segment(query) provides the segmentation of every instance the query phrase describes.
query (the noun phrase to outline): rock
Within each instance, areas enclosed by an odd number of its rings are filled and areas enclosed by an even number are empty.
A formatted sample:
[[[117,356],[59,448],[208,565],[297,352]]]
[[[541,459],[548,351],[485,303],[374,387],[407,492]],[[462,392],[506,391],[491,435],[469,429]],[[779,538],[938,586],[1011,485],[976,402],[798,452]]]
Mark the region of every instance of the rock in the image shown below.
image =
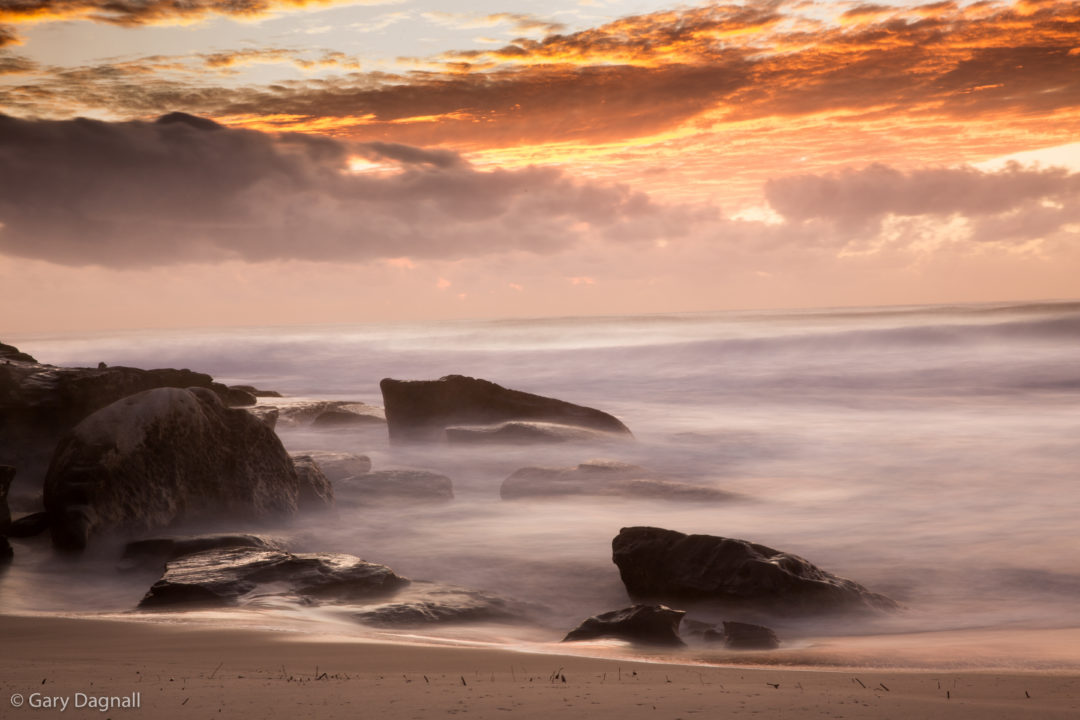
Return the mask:
[[[339,502],[347,502],[353,504],[369,504],[393,501],[420,502],[445,502],[454,498],[451,478],[433,472],[414,470],[383,470],[341,479],[334,484]]]
[[[532,421],[586,428],[616,435],[628,436],[631,432],[624,424],[608,413],[558,400],[502,387],[490,381],[457,375],[450,375],[434,381],[404,381],[387,378],[380,382],[391,440],[445,440],[446,428],[456,426],[489,425],[513,421]]]
[[[331,408],[323,411],[316,416],[310,426],[317,428],[331,428],[369,424],[381,424],[386,421],[373,415],[364,414],[341,408]]]
[[[19,467],[19,475],[11,495],[26,509],[40,504],[41,485],[51,457],[61,436],[90,414],[122,398],[157,387],[202,387],[211,390],[228,404],[241,399],[208,375],[188,370],[164,369],[146,370],[126,367],[64,368],[41,364],[9,346],[2,346],[9,348],[8,357],[20,357],[19,362],[0,362],[0,463]]]
[[[700,486],[665,478],[640,466],[611,461],[593,460],[571,468],[527,467],[517,470],[501,484],[500,496],[505,500],[535,497],[554,497],[576,495],[644,497],[677,501],[705,502],[730,500],[737,497],[731,493],[705,486]]]
[[[566,636],[563,642],[587,640],[604,637],[616,638],[642,644],[666,646],[684,646],[677,629],[686,611],[677,610],[661,605],[637,604],[631,607],[605,613],[588,618]]]
[[[127,543],[122,558],[140,563],[168,561],[192,554],[229,548],[242,548],[279,551],[283,549],[278,541],[260,535],[248,534],[207,534],[203,535],[151,538]]]
[[[232,407],[256,406],[257,402],[257,398],[252,394],[235,387],[225,387],[222,391],[218,393],[227,406]]]
[[[294,465],[274,432],[244,410],[226,408],[217,395],[206,389],[159,388],[127,397],[90,415],[59,443],[45,481],[45,505],[52,518],[52,537],[56,548],[80,550],[97,531],[142,532],[155,530],[185,519],[221,517],[250,520],[287,516],[296,513],[300,486]]]
[[[0,536],[0,568],[12,562],[14,555],[14,551],[6,537]]]
[[[311,456],[303,455],[292,455],[292,459],[296,470],[299,483],[299,491],[297,501],[299,510],[313,510],[324,509],[334,506],[334,492],[331,484],[317,462]]]
[[[22,538],[33,537],[41,534],[50,528],[50,518],[47,512],[38,512],[23,516],[12,521],[7,533],[8,537],[15,538]]]
[[[630,436],[614,436],[610,433],[592,429],[552,423],[540,422],[512,421],[493,425],[449,426],[445,431],[447,442],[459,444],[492,443],[517,444],[532,444],[578,442],[597,442],[616,438],[623,439]]]
[[[26,353],[21,352],[16,347],[2,343],[0,343],[0,360],[16,361],[21,362],[38,363],[33,357]]]
[[[613,558],[629,595],[636,600],[690,602],[706,601],[782,614],[806,614],[846,610],[895,609],[897,604],[885,596],[873,593],[857,583],[828,573],[800,557],[742,540],[704,535],[693,535],[652,527],[622,528],[613,541]]]
[[[507,621],[521,618],[525,611],[518,604],[484,592],[462,588],[437,585],[432,583],[414,582],[408,589],[395,596],[392,602],[371,606],[352,616],[357,620],[366,624],[384,627],[402,627],[440,624]]]
[[[237,385],[233,386],[230,386],[230,389],[242,391],[251,395],[257,398],[267,397],[272,398],[279,398],[283,397],[280,392],[274,391],[260,390],[250,385]]]
[[[6,536],[11,524],[11,515],[8,503],[8,494],[16,473],[16,468],[9,466],[0,465],[0,536]]]
[[[236,605],[255,593],[296,596],[304,600],[350,602],[393,593],[410,582],[386,566],[370,563],[350,555],[338,554],[294,554],[282,551],[232,547],[188,554],[167,563],[164,575],[150,589],[139,605],[139,609],[157,609],[175,607]]]
[[[704,631],[703,639],[708,642],[719,642],[724,644],[727,648],[739,650],[766,650],[777,649],[780,645],[779,640],[774,631],[764,626],[746,623],[726,621],[722,623],[722,630],[712,629]]]
[[[333,482],[349,477],[367,473],[371,467],[371,461],[369,456],[329,451],[311,450],[305,450],[292,453],[294,461],[299,457],[310,457],[319,467],[328,479]]]
[[[278,407],[267,407],[255,407],[247,408],[249,413],[258,419],[265,425],[271,429],[275,429],[280,415]]]

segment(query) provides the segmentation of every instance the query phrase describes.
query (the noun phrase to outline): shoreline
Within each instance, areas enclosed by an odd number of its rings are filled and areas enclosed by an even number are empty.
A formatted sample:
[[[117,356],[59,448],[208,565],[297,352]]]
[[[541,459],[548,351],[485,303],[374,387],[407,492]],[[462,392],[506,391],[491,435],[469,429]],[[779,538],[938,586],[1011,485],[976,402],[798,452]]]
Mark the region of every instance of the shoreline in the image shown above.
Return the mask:
[[[201,627],[183,623],[135,622],[112,619],[0,616],[0,633],[5,647],[0,673],[5,717],[62,717],[61,709],[8,705],[12,693],[53,697],[141,695],[140,708],[112,708],[110,717],[191,718],[195,717],[322,718],[422,718],[464,713],[472,717],[682,718],[751,715],[791,718],[833,717],[858,718],[1073,718],[1080,712],[1080,671],[769,667],[746,665],[705,665],[460,646],[440,646],[320,637],[285,631]],[[96,711],[84,710],[86,717],[103,717]]]

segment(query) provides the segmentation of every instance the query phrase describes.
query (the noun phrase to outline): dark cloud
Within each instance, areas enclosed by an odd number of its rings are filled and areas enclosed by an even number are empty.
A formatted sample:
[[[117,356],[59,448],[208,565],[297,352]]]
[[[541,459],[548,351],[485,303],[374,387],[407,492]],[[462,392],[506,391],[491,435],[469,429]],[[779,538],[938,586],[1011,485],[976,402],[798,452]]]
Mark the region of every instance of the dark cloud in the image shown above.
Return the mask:
[[[276,11],[326,5],[325,0],[0,0],[0,20],[13,21],[42,21],[76,19],[84,19],[124,26],[129,26],[197,20],[212,15],[221,15],[244,18],[265,16]],[[375,1],[365,4],[380,4]]]
[[[6,25],[0,25],[0,48],[13,45],[19,44],[20,40],[14,28]]]
[[[880,165],[828,175],[799,175],[770,180],[765,184],[765,195],[772,208],[791,223],[824,223],[843,233],[872,233],[878,231],[885,217],[935,217],[941,220],[961,216],[971,222],[971,239],[982,241],[1032,240],[1047,237],[1080,218],[1080,175],[1061,168],[1031,169],[1012,164],[999,171],[982,171],[971,167],[918,169],[906,172]]]
[[[132,267],[230,259],[257,261],[274,259],[355,260],[400,256],[454,258],[514,251],[551,252],[566,248],[587,237],[605,237],[628,241],[673,237],[687,230],[696,218],[680,208],[658,207],[645,196],[622,187],[575,182],[555,169],[478,171],[449,153],[382,143],[349,146],[330,139],[298,135],[273,136],[249,130],[228,129],[178,112],[154,122],[30,121],[0,116],[0,252],[63,264]],[[347,173],[349,157],[356,154],[393,163],[370,172]]]

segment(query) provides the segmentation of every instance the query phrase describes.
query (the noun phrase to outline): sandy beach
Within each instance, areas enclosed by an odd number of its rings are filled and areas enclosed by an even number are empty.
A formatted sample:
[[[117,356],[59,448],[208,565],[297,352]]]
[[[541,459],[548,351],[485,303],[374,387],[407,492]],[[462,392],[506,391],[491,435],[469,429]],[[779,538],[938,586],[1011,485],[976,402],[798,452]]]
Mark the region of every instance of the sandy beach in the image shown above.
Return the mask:
[[[974,719],[1075,718],[1080,714],[1080,677],[1077,673],[908,671],[876,669],[813,670],[788,668],[662,664],[497,650],[338,641],[282,632],[208,629],[177,625],[79,619],[0,616],[0,636],[5,640],[0,676],[4,718],[66,717],[241,718],[431,718],[461,715],[474,718],[715,718],[720,717],[805,718],[970,718]],[[137,692],[139,708],[87,708],[100,697],[131,698]]]

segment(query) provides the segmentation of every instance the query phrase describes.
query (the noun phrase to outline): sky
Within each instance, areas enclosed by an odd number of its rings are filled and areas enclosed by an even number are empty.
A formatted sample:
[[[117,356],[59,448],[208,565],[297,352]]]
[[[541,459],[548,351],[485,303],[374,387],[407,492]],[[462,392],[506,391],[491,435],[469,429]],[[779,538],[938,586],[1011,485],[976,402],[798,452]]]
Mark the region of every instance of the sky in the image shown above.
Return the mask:
[[[0,0],[0,335],[84,330],[399,321],[1077,298],[1080,287],[1080,3],[1051,0],[911,3],[802,0],[730,3],[593,0],[439,2],[424,0]]]

